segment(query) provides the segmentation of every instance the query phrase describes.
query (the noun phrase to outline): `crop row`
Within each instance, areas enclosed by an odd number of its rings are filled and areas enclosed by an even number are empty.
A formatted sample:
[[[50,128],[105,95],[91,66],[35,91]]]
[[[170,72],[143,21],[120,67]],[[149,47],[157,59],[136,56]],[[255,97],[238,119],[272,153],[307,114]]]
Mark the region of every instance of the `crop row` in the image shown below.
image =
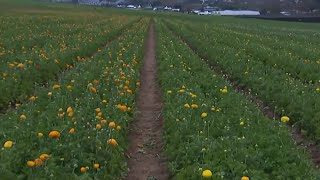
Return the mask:
[[[170,26],[171,30],[178,34],[198,53],[207,60],[208,64],[212,66],[216,66],[223,70],[227,75],[238,81],[239,85],[246,87],[265,102],[273,107],[275,111],[281,115],[285,114],[290,116],[291,125],[292,124],[302,129],[302,132],[306,133],[317,141],[320,139],[320,121],[319,117],[320,97],[320,88],[314,85],[307,85],[291,76],[281,69],[269,66],[261,61],[257,60],[254,55],[242,52],[234,46],[221,43],[219,39],[222,35],[212,31],[208,31],[206,35],[199,33],[202,30],[193,31],[182,25],[171,22],[167,22]],[[230,42],[237,37],[229,36],[229,40]],[[320,74],[313,71],[309,73]]]
[[[235,30],[230,27],[228,28],[220,25],[210,25],[210,29],[206,24],[197,23],[196,25],[186,22],[183,24],[191,31],[200,33],[204,36],[216,37],[219,33],[219,38],[214,38],[214,44],[218,44],[221,46],[226,46],[231,47],[237,50],[239,55],[247,55],[253,58],[257,61],[260,61],[267,66],[274,68],[280,69],[296,79],[300,79],[302,82],[315,84],[320,83],[319,73],[320,67],[319,51],[306,41],[300,42],[296,40],[296,37],[290,34],[284,38],[271,37],[262,30],[259,34],[241,30]],[[180,20],[174,23],[182,24]],[[314,38],[310,34],[309,38]]]
[[[10,29],[4,31],[1,35],[8,37],[1,40],[0,49],[0,60],[1,64],[0,69],[1,74],[0,85],[1,92],[0,99],[0,109],[4,109],[8,106],[9,102],[18,102],[24,100],[26,96],[31,94],[35,85],[46,85],[46,82],[54,78],[64,69],[68,69],[72,68],[74,63],[83,59],[83,57],[89,57],[96,52],[98,48],[102,46],[120,34],[127,27],[128,27],[138,20],[138,17],[115,16],[102,21],[88,23],[89,19],[78,24],[76,20],[58,19],[35,17],[27,23],[16,17],[14,20],[18,24],[11,24]],[[20,34],[15,32],[17,28],[25,29],[25,33]],[[11,22],[12,18],[9,17],[4,19]],[[26,16],[32,19],[32,16]]]
[[[30,179],[49,178],[77,179],[81,178],[90,179],[114,179],[124,175],[126,168],[124,153],[127,147],[126,138],[128,123],[133,116],[133,111],[135,107],[135,95],[139,86],[139,67],[144,39],[149,19],[143,18],[142,20],[125,30],[121,36],[106,47],[101,49],[92,58],[85,58],[69,71],[62,73],[58,81],[49,81],[49,87],[38,88],[33,96],[29,97],[29,103],[23,104],[16,109],[11,110],[0,116],[0,142],[5,145],[0,152],[0,166],[1,176],[5,179]]]
[[[213,179],[239,179],[248,177],[252,179],[302,179],[306,177],[313,179],[319,178],[319,174],[312,168],[310,159],[303,149],[297,148],[290,135],[287,126],[279,121],[271,121],[265,117],[254,104],[240,94],[235,92],[222,76],[216,74],[183,42],[176,37],[158,20],[157,27],[158,45],[157,56],[159,67],[159,76],[164,94],[164,108],[166,151],[170,163],[169,167],[175,179],[201,179],[201,172],[205,176],[210,176],[209,169],[213,174]]]

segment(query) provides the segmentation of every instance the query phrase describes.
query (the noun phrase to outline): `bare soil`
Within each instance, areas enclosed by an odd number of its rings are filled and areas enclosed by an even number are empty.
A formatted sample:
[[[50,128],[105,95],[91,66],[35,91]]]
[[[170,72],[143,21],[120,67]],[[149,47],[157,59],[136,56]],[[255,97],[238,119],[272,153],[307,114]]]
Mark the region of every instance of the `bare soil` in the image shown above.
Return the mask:
[[[163,123],[162,112],[161,89],[157,80],[157,73],[155,53],[155,36],[154,25],[152,22],[149,28],[147,41],[146,41],[143,61],[143,65],[140,76],[141,85],[138,97],[137,98],[137,113],[133,122],[131,123],[129,135],[129,148],[127,153],[128,159],[128,165],[129,171],[126,180],[164,180],[169,179],[169,175],[165,160],[166,159],[162,156],[163,146],[162,136],[163,134]]]

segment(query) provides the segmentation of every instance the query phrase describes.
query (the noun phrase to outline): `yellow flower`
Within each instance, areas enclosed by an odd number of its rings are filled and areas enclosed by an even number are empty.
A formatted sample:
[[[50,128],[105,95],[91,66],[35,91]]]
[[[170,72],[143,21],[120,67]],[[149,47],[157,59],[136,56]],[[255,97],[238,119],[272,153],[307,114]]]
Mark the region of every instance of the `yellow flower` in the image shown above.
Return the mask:
[[[178,91],[180,93],[184,93],[185,91],[186,90],[182,89]]]
[[[92,166],[96,169],[97,169],[101,166],[97,163],[96,163]]]
[[[171,94],[172,92],[173,91],[169,90],[168,89],[167,94]]]
[[[48,96],[52,96],[52,92],[48,92]]]
[[[3,147],[6,148],[11,148],[13,145],[13,141],[7,141],[5,142]]]
[[[228,93],[228,90],[224,88],[225,89],[220,89],[220,92],[224,94]]]
[[[107,100],[102,100],[102,103],[105,104],[107,103]]]
[[[22,114],[20,117],[21,120],[25,120],[27,118],[26,115]]]
[[[32,95],[29,99],[29,101],[33,101],[32,102],[36,100],[37,97],[33,96]]]
[[[204,112],[201,114],[201,118],[205,118],[209,115],[208,114]]]
[[[241,120],[240,125],[243,126],[244,124],[243,120],[242,122]]]
[[[249,177],[245,176],[244,176],[240,179],[243,180],[249,180]]]
[[[191,107],[193,109],[197,109],[198,107],[198,105],[196,104],[192,104]]]
[[[38,135],[38,137],[42,137],[43,135],[44,134],[40,132],[36,135]]]
[[[72,86],[70,84],[69,86],[68,84],[67,89],[71,91],[72,90]]]
[[[287,116],[282,116],[281,119],[281,121],[285,123],[289,121],[291,119]]]
[[[118,125],[116,128],[119,132],[121,130],[121,126]]]
[[[316,88],[316,91],[319,92],[320,92],[320,88]]]
[[[204,170],[202,173],[202,177],[204,178],[208,178],[212,177],[212,174],[211,170]]]
[[[188,103],[183,106],[186,108],[190,108],[190,105]]]

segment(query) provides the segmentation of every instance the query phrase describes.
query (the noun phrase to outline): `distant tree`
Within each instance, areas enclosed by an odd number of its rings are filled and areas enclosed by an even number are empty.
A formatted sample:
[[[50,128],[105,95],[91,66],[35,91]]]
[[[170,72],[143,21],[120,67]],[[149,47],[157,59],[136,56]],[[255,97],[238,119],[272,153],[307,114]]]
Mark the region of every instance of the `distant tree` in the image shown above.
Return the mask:
[[[272,14],[280,14],[281,11],[280,0],[266,0],[268,1],[264,1],[263,6],[262,8],[266,10],[267,11],[268,11]]]
[[[161,6],[162,5],[161,1],[157,0],[155,1],[154,1],[150,4],[153,6]]]

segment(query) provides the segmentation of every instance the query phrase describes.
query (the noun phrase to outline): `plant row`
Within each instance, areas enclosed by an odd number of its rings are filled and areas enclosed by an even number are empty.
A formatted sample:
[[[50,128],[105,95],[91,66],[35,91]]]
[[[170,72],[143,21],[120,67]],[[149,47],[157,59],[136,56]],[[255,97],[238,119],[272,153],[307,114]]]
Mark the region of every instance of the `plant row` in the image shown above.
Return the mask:
[[[116,179],[124,175],[127,170],[124,152],[127,147],[126,137],[128,124],[132,117],[135,106],[135,95],[140,85],[139,78],[139,69],[144,39],[149,21],[147,17],[123,31],[123,35],[98,52],[92,57],[84,59],[72,69],[61,74],[58,81],[49,81],[49,87],[38,88],[33,96],[29,97],[29,103],[25,103],[18,107],[0,116],[0,141],[3,145],[0,155],[0,166],[1,176],[5,179],[40,179],[44,178],[59,179]]]
[[[47,85],[47,81],[56,77],[62,70],[72,68],[75,62],[80,61],[85,57],[89,57],[97,51],[109,41],[121,34],[121,32],[139,19],[135,17],[129,18],[125,16],[112,16],[108,19],[101,21],[95,21],[88,23],[90,18],[79,23],[75,19],[69,20],[66,18],[62,20],[58,19],[27,16],[27,17],[35,20],[25,23],[17,16],[14,22],[20,23],[26,34],[16,34],[14,30],[10,30],[5,31],[4,35],[14,38],[7,40],[14,46],[19,46],[19,44],[30,43],[33,45],[22,45],[22,48],[7,47],[8,42],[0,46],[4,49],[0,55],[0,62],[2,62],[0,69],[1,76],[0,83],[1,94],[0,97],[0,109],[6,109],[9,103],[20,102],[33,92],[35,85]],[[21,43],[18,39],[20,38],[23,39]],[[7,18],[8,21],[12,18]],[[13,33],[12,35],[7,33]]]
[[[161,22],[157,19],[157,30],[158,42],[157,57],[159,68],[159,75],[164,95],[164,107],[166,154],[168,155],[170,169],[174,179],[199,179],[204,178],[223,179],[302,179],[306,177],[313,179],[319,178],[319,174],[312,167],[310,159],[305,150],[297,147],[293,141],[286,125],[279,120],[272,121],[263,116],[257,107],[244,96],[234,91],[231,86],[219,75],[214,73],[189,47],[170,32]]]
[[[222,34],[205,34],[190,30],[184,26],[172,22],[168,22],[169,27],[176,33],[180,35],[194,50],[207,60],[208,65],[222,69],[225,74],[238,82],[238,86],[244,86],[269,105],[278,113],[281,115],[285,114],[290,116],[290,123],[302,129],[302,132],[309,135],[317,141],[320,139],[320,121],[319,117],[320,97],[320,88],[305,84],[299,80],[291,77],[288,73],[284,73],[281,69],[274,68],[266,65],[250,54],[242,53],[236,48],[218,43],[221,35]],[[237,37],[230,36],[230,42]]]
[[[219,25],[208,24],[209,26],[203,23],[192,24],[188,22],[184,22],[184,25],[190,30],[208,37],[214,37],[210,40],[214,40],[215,45],[225,46],[233,48],[237,50],[237,55],[247,55],[253,58],[257,61],[260,61],[267,66],[274,68],[279,69],[293,77],[300,80],[305,83],[317,84],[320,85],[320,80],[319,76],[320,66],[319,51],[306,41],[300,42],[296,40],[296,36],[290,34],[285,38],[282,39],[271,37],[263,31],[257,34],[241,30],[235,30],[230,27],[226,27]],[[182,24],[180,20],[174,23]],[[314,38],[311,35],[310,38]]]

